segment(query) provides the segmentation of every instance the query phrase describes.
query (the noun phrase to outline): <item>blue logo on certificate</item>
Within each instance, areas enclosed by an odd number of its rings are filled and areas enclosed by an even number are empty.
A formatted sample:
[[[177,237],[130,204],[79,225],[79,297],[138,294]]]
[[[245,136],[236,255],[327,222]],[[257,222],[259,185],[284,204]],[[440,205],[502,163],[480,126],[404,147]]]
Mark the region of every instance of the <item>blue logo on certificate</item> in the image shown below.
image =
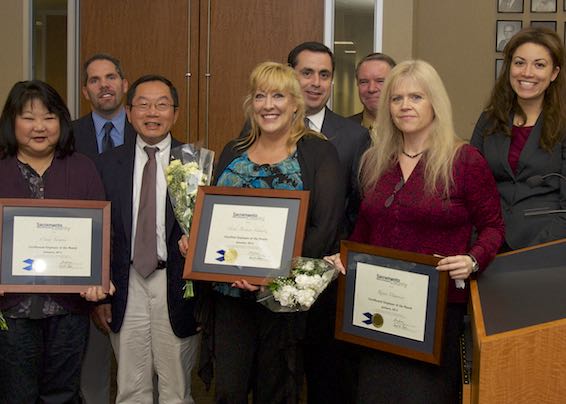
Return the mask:
[[[33,270],[33,266],[34,260],[30,258],[27,259],[23,261],[28,266],[24,266],[22,269],[27,271],[31,271]]]

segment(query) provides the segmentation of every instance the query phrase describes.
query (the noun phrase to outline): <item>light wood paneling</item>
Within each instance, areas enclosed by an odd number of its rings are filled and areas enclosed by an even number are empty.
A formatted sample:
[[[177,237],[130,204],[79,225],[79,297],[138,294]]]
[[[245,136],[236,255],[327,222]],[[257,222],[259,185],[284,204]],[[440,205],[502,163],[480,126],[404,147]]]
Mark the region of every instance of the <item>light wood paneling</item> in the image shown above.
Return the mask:
[[[298,43],[309,40],[321,41],[323,36],[323,0],[211,0],[210,43],[208,39],[208,18],[207,1],[201,1],[201,25],[199,93],[199,115],[198,134],[200,139],[204,140],[206,132],[206,106],[208,102],[208,146],[219,153],[225,144],[239,133],[244,122],[242,104],[247,88],[248,77],[254,66],[260,62],[269,60],[286,63],[287,54]],[[209,95],[207,100],[205,69],[208,55],[210,59]]]
[[[185,74],[187,70],[188,44],[188,0],[169,0],[165,1],[143,0],[81,0],[80,5],[80,47],[80,60],[81,64],[94,53],[109,53],[120,59],[126,76],[130,83],[142,75],[154,73],[163,75],[172,81],[178,90],[181,105],[179,118],[173,130],[174,137],[184,140],[186,136],[187,121],[186,116],[186,96],[187,92]],[[81,97],[81,115],[90,110],[87,102]]]

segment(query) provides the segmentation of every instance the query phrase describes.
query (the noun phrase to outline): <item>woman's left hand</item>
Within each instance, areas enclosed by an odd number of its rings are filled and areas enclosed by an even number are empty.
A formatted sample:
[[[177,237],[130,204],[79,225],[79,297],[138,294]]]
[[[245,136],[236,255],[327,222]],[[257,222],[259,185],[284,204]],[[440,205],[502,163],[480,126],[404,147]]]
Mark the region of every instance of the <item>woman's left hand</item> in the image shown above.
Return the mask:
[[[247,281],[243,279],[241,280],[236,281],[230,286],[234,287],[252,292],[258,291],[260,288],[259,286],[253,285],[247,282]]]
[[[105,292],[101,286],[90,287],[84,292],[80,292],[80,296],[88,301],[93,302],[97,302],[105,299],[108,295],[112,296],[116,290],[114,284],[110,280],[110,289],[108,293]]]
[[[473,268],[473,262],[470,256],[466,255],[457,255],[443,258],[438,262],[436,269],[440,271],[449,271],[449,274],[452,279],[459,279],[463,280],[468,278],[472,272]]]

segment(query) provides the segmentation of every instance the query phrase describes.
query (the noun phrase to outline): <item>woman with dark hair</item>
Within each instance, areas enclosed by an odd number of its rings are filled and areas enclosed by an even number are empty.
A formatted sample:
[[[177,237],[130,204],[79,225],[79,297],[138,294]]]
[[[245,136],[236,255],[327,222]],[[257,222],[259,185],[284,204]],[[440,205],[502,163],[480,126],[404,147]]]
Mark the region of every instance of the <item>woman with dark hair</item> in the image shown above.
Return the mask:
[[[90,305],[86,300],[97,301],[106,296],[102,288],[91,288],[80,294],[40,295],[10,294],[0,297],[0,307],[8,325],[8,330],[0,332],[0,357],[2,361],[0,368],[0,402],[17,404],[41,402],[60,403],[80,403],[79,384],[81,364],[88,335]],[[70,115],[61,97],[52,87],[43,82],[35,80],[16,83],[9,93],[0,118],[0,198],[71,199],[105,200],[104,190],[94,165],[87,157],[73,153],[74,139],[70,124]]]
[[[500,197],[506,232],[504,250],[511,250],[566,237],[566,214],[562,213],[531,215],[525,215],[530,209],[557,210],[566,209],[566,181],[558,175],[540,178],[549,174],[566,175],[566,145],[564,135],[566,127],[566,92],[563,68],[565,55],[562,40],[555,32],[544,28],[529,27],[522,30],[511,39],[505,49],[502,71],[493,90],[487,107],[478,120],[471,141],[485,157],[495,177]]]

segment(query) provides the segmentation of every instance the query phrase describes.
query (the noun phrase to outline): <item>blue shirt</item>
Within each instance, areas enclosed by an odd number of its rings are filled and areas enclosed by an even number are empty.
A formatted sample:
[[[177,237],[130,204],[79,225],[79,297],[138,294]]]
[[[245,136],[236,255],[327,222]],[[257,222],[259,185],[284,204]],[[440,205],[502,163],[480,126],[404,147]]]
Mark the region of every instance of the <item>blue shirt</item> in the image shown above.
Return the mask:
[[[121,106],[119,113],[113,117],[110,121],[112,122],[114,126],[112,129],[110,134],[113,141],[115,147],[124,144],[124,138],[125,124],[126,116],[125,109]],[[102,143],[104,135],[104,127],[105,123],[109,121],[108,119],[104,118],[93,111],[92,116],[94,124],[99,154],[102,150]]]

